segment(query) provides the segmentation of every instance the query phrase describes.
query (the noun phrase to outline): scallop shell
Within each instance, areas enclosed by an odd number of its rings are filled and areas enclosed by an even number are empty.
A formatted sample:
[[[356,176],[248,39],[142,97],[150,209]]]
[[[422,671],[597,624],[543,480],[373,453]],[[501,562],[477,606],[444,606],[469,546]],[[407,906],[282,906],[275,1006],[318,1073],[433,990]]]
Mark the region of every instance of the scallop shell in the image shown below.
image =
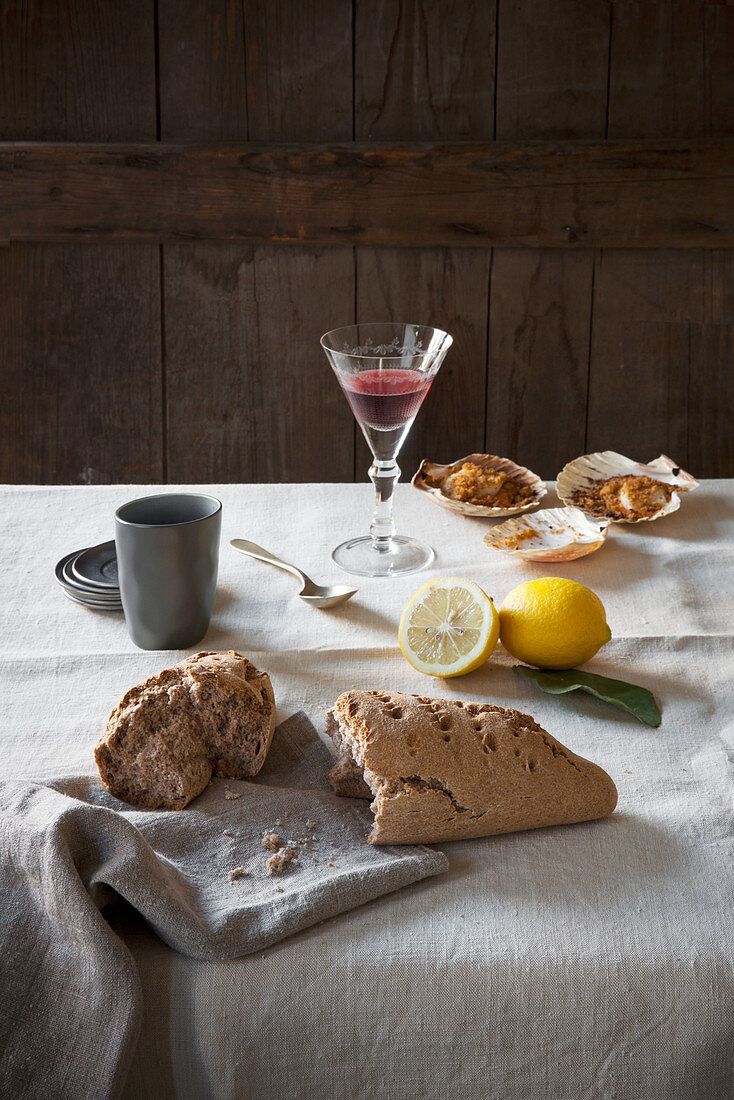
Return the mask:
[[[437,504],[465,515],[491,517],[498,517],[523,512],[537,506],[547,490],[542,480],[530,470],[502,457],[484,454],[471,454],[450,464],[440,465],[424,459],[410,483],[417,489],[428,494]],[[464,463],[473,463],[487,469],[504,472],[521,484],[532,487],[533,495],[523,503],[512,507],[494,507],[454,500],[444,494],[442,488],[447,478],[460,469]]]
[[[676,486],[683,490],[694,490],[700,483],[666,456],[661,454],[658,458],[647,464],[639,463],[613,451],[605,451],[582,456],[567,464],[559,474],[557,480],[557,493],[564,504],[574,507],[573,492],[586,486],[594,480],[604,480],[615,476],[634,475],[645,475],[667,484]],[[634,523],[656,519],[674,512],[680,507],[680,496],[674,492],[669,502],[652,515],[621,520],[610,517],[610,522]]]
[[[601,547],[606,539],[609,520],[589,517],[576,507],[541,509],[531,515],[508,520],[494,527],[484,538],[485,544],[492,549],[528,561],[563,562],[572,560],[588,555]]]

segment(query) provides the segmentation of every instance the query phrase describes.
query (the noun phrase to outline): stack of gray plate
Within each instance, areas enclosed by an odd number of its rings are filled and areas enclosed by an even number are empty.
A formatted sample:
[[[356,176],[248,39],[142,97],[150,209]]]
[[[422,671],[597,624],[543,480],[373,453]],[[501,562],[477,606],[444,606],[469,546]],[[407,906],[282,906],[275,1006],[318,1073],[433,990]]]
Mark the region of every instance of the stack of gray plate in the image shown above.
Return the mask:
[[[122,609],[118,578],[115,542],[113,540],[96,546],[75,551],[60,560],[55,567],[55,575],[65,594],[70,600],[96,610],[118,611]]]

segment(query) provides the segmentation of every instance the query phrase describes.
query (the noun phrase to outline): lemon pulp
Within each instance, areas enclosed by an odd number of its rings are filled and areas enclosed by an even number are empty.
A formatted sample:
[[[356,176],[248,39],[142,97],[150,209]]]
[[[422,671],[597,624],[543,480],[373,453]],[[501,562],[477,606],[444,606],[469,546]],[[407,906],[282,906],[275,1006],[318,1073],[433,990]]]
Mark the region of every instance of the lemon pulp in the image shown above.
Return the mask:
[[[454,578],[430,581],[416,593],[404,610],[400,625],[399,640],[404,655],[415,668],[430,675],[451,676],[464,674],[484,663],[495,647],[499,632],[499,618],[492,602],[478,586],[470,581]]]

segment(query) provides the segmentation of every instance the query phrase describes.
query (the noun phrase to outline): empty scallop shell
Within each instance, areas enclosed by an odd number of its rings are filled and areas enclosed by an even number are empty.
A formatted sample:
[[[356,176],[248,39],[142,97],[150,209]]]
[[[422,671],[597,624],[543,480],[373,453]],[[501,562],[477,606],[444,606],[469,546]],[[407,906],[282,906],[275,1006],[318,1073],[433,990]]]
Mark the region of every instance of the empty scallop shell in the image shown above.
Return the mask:
[[[605,451],[582,456],[567,464],[559,474],[557,480],[557,493],[564,504],[574,507],[578,507],[572,496],[575,491],[585,488],[592,482],[625,475],[643,475],[668,485],[675,486],[683,491],[695,489],[700,483],[666,456],[661,454],[658,458],[647,464],[639,463],[613,451]],[[652,515],[621,519],[609,516],[610,522],[634,523],[656,519],[674,512],[680,507],[680,496],[674,491],[670,499],[666,502]],[[600,519],[604,517],[594,515]]]
[[[587,555],[602,547],[606,537],[610,520],[590,518],[576,507],[543,509],[531,515],[514,518],[496,526],[484,537],[485,544],[492,549],[528,561],[563,562],[573,560]]]
[[[450,464],[440,465],[424,459],[410,483],[417,489],[428,494],[437,504],[465,515],[491,517],[510,515],[526,511],[536,506],[547,491],[543,481],[530,470],[502,457],[484,454],[471,454]],[[466,463],[473,463],[487,470],[493,470],[505,473],[518,483],[533,488],[532,496],[514,506],[494,507],[455,500],[445,494],[443,488],[448,478]]]

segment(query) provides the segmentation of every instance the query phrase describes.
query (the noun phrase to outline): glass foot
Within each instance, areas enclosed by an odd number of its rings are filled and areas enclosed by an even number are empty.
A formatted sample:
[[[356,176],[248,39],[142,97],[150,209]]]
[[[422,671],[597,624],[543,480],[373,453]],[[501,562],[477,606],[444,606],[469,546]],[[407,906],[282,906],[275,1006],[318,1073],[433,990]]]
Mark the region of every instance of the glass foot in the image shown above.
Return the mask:
[[[393,576],[417,572],[433,562],[435,554],[431,547],[413,538],[397,535],[388,540],[388,548],[384,550],[376,550],[371,536],[362,536],[348,540],[338,546],[332,553],[332,560],[347,573],[371,577]]]

